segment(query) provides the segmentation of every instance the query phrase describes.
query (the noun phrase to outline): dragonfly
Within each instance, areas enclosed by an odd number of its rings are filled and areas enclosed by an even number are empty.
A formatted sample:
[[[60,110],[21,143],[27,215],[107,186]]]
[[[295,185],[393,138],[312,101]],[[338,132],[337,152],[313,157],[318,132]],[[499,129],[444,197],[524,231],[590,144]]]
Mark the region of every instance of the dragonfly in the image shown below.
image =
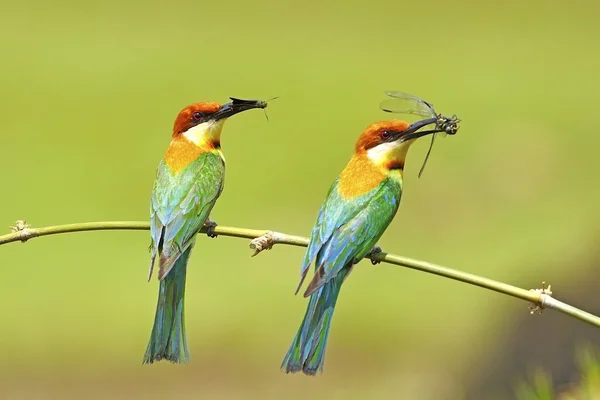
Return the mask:
[[[431,119],[431,123],[436,123],[436,128],[442,130],[444,134],[453,135],[458,132],[460,119],[455,115],[448,117],[436,112],[432,104],[416,96],[407,93],[396,91],[385,91],[386,95],[392,98],[381,102],[380,107],[384,112],[407,114],[417,115]],[[422,166],[419,172],[418,177],[420,178],[430,155],[437,133],[432,135],[430,145]]]

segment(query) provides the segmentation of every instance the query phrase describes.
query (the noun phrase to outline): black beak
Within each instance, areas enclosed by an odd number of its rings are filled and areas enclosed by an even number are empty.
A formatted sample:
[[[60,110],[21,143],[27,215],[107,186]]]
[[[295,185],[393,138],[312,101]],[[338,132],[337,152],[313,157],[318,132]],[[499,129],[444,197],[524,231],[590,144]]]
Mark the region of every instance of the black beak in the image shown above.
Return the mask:
[[[444,132],[444,130],[437,127],[438,117],[418,121],[412,124],[405,130],[401,132],[398,132],[398,136],[397,140],[404,142],[428,135],[440,132]],[[432,124],[436,124],[436,128],[431,130],[427,130],[419,131],[418,130],[426,126]]]
[[[212,115],[211,119],[218,120],[230,117],[238,113],[248,110],[252,109],[259,108],[263,109],[267,107],[267,102],[262,100],[246,100],[234,98],[231,97],[231,102],[222,105],[220,109]]]

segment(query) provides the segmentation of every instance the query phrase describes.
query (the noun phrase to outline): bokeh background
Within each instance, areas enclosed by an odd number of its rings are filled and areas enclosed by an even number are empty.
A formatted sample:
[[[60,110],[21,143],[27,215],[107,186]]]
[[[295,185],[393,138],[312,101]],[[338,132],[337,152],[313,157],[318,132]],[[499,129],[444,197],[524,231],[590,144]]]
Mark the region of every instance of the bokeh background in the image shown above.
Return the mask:
[[[144,2],[30,1],[4,2],[0,16],[0,163],[1,169],[0,226],[25,218],[34,227],[76,222],[110,220],[146,220],[156,166],[169,142],[173,119],[183,106],[201,100],[227,101],[228,96],[263,99],[280,96],[268,106],[269,123],[260,110],[241,114],[227,122],[222,142],[228,165],[225,190],[212,215],[219,224],[308,235],[327,189],[350,157],[356,137],[369,122],[392,117],[377,108],[387,89],[413,93],[433,103],[439,112],[458,115],[464,120],[458,135],[438,140],[422,179],[416,178],[429,141],[418,142],[410,151],[405,177],[405,191],[399,213],[380,243],[384,250],[457,268],[529,289],[548,281],[559,299],[600,314],[598,291],[600,192],[598,175],[600,36],[597,2],[540,0],[493,2],[310,1]],[[291,399],[503,399],[516,397],[514,386],[539,368],[549,372],[557,389],[578,380],[576,349],[600,344],[598,330],[555,312],[531,317],[524,302],[446,279],[384,264],[361,263],[346,283],[333,322],[323,374],[315,378],[283,374],[278,368],[305,311],[306,300],[294,294],[303,248],[281,246],[252,259],[245,239],[199,237],[187,281],[186,315],[191,361],[187,366],[141,363],[156,308],[157,281],[146,282],[149,234],[138,231],[66,234],[1,247],[0,399],[188,398]]]

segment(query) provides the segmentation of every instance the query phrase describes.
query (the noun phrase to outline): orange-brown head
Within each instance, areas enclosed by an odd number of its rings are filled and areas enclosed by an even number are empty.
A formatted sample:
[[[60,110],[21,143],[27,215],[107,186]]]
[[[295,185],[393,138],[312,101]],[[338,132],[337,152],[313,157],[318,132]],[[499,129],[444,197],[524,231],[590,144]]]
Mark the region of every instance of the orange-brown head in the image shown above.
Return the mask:
[[[265,101],[257,100],[244,100],[231,98],[232,101],[223,105],[216,102],[202,102],[193,104],[186,107],[180,111],[175,121],[173,129],[173,137],[181,135],[196,145],[200,145],[205,143],[218,145],[220,142],[220,137],[223,125],[226,119],[238,113],[255,108],[266,108],[267,104]]]
[[[411,124],[405,121],[397,120],[375,122],[367,127],[360,136],[357,141],[354,155],[340,175],[338,190],[341,196],[346,199],[351,199],[361,195],[375,188],[385,179],[389,177],[401,181],[406,155],[409,147],[417,138],[440,131],[437,127],[431,130],[419,130],[425,126],[436,123],[436,117]]]
[[[357,141],[355,150],[357,155],[365,156],[373,163],[385,171],[398,170],[403,170],[406,155],[409,147],[417,138],[442,131],[436,127],[432,129],[420,130],[423,128],[436,122],[436,118],[430,119],[422,120],[411,124],[405,121],[399,120],[382,121],[371,124],[362,133]]]
[[[225,121],[230,117],[238,113],[255,108],[266,108],[267,102],[260,100],[244,100],[232,98],[230,103],[222,104],[215,102],[202,102],[189,105],[180,111],[174,123],[171,143],[164,157],[167,164],[174,172],[180,171],[204,152],[216,152],[223,158],[220,148],[221,133]]]
[[[182,134],[197,125],[203,122],[220,109],[222,105],[217,102],[198,102],[190,105],[182,109],[176,117],[173,128],[173,136]]]

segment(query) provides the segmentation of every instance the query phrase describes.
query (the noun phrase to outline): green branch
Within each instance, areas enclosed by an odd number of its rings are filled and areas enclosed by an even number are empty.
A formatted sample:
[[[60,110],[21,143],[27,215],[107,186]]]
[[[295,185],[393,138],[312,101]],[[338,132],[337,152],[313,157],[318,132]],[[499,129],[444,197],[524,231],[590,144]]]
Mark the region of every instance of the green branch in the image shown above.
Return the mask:
[[[500,282],[427,262],[400,256],[380,252],[372,255],[372,260],[396,265],[437,275],[512,296],[530,302],[531,313],[539,312],[547,308],[554,309],[600,328],[600,318],[594,315],[578,309],[551,297],[550,287],[533,290],[527,290]],[[23,221],[17,221],[12,233],[0,236],[0,245],[19,241],[24,242],[32,238],[49,235],[76,232],[102,230],[149,230],[149,223],[136,221],[115,221],[82,223],[36,228],[31,228]],[[308,246],[308,238],[276,232],[223,226],[216,226],[213,231],[217,235],[251,239],[250,248],[254,250],[253,257],[264,250],[270,249],[276,244],[284,244],[304,247]],[[203,227],[200,232],[206,233],[207,228]]]

